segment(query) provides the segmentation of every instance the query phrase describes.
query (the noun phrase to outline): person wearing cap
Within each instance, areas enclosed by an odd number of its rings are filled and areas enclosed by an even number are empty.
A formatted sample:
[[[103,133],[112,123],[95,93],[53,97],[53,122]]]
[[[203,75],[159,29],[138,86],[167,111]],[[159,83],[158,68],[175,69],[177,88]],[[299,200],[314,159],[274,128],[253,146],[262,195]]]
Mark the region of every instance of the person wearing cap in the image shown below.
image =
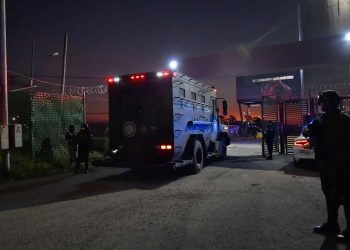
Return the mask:
[[[78,156],[76,164],[75,175],[79,172],[81,162],[83,161],[85,165],[85,173],[88,173],[89,157],[89,153],[91,149],[92,140],[92,136],[91,132],[86,123],[83,123],[79,132],[77,135],[78,147]]]
[[[350,116],[340,111],[339,107],[340,103],[340,98],[338,92],[331,90],[321,91],[318,97],[318,103],[324,113],[311,122],[303,132],[304,136],[309,137],[314,148],[315,152],[315,157],[320,173],[321,184],[322,190],[325,196],[328,220],[323,225],[314,227],[314,232],[321,234],[332,234],[337,235],[338,240],[350,243],[350,163]],[[346,229],[340,234],[340,229],[338,221],[338,209],[343,202],[347,225]]]

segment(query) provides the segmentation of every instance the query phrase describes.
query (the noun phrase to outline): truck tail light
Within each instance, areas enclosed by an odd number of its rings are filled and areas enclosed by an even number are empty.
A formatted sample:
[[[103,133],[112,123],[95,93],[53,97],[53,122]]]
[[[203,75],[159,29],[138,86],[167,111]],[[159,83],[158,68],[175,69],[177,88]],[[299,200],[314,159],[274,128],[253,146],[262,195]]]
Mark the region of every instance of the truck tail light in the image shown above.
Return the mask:
[[[172,149],[172,145],[168,145],[164,144],[165,145],[157,145],[156,148],[162,150],[171,150]]]

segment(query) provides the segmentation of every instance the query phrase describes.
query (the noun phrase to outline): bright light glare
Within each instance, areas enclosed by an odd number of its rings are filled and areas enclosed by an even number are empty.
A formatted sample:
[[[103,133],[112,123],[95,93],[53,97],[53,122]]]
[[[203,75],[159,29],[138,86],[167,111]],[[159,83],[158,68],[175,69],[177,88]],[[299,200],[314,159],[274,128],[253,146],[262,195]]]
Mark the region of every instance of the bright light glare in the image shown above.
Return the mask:
[[[115,77],[114,80],[116,82],[120,82],[121,78],[120,80],[120,77]]]
[[[178,66],[178,62],[174,60],[172,60],[169,64],[170,69],[175,70]]]
[[[157,72],[157,77],[162,77],[163,75],[163,73],[161,72]]]
[[[348,32],[345,36],[345,40],[350,42],[350,32]]]

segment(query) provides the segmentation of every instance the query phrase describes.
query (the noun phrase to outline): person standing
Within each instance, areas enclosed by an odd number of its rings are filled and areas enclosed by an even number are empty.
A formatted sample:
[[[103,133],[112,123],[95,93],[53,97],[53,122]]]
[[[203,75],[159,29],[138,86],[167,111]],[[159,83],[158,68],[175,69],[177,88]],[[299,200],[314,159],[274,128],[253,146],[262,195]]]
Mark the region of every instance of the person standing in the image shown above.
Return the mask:
[[[267,124],[267,128],[264,134],[264,139],[267,145],[268,153],[269,154],[266,160],[272,160],[273,148],[273,144],[274,140],[275,132],[274,128],[273,123],[270,119]]]
[[[341,241],[350,242],[350,164],[350,116],[340,111],[339,107],[340,103],[340,98],[338,92],[331,90],[327,90],[320,93],[318,97],[318,103],[324,113],[311,122],[308,127],[303,132],[304,136],[309,137],[314,148],[315,152],[315,157],[320,173],[321,184],[322,190],[325,196],[328,220],[322,225],[314,227],[314,232],[321,234],[338,234],[337,238]],[[347,226],[341,235],[338,221],[338,209],[343,202]]]
[[[70,159],[70,164],[71,164],[76,161],[77,145],[77,136],[76,134],[74,125],[69,125],[68,130],[65,135],[65,138],[68,144],[69,155]]]
[[[86,123],[83,123],[79,132],[77,135],[78,147],[78,156],[76,164],[75,175],[79,172],[81,162],[83,161],[85,165],[85,173],[88,173],[89,157],[89,153],[91,149],[92,140],[92,136],[91,132]]]
[[[109,155],[110,154],[109,147],[109,135],[110,135],[109,131],[109,127],[107,126],[104,131],[105,142],[104,145],[104,155],[105,157]]]

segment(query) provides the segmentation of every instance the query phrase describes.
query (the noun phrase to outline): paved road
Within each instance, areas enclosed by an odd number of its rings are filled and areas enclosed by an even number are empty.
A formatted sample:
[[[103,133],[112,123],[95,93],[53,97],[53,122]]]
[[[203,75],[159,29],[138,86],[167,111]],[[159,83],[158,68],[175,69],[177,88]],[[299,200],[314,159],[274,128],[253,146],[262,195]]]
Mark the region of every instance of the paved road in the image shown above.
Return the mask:
[[[228,151],[229,157],[226,161],[213,162],[198,175],[189,175],[182,171],[176,174],[166,171],[131,171],[127,169],[109,168],[95,168],[89,173],[76,176],[65,176],[52,182],[40,183],[30,183],[23,186],[0,187],[0,249],[232,249],[301,249],[345,250],[345,246],[336,244],[333,239],[313,234],[312,229],[313,225],[322,221],[325,215],[323,199],[316,171],[297,169],[291,166],[291,156],[276,156],[273,161],[267,161],[261,157],[259,145],[249,142],[239,142],[231,145]],[[341,222],[344,223],[344,218],[341,214]]]

